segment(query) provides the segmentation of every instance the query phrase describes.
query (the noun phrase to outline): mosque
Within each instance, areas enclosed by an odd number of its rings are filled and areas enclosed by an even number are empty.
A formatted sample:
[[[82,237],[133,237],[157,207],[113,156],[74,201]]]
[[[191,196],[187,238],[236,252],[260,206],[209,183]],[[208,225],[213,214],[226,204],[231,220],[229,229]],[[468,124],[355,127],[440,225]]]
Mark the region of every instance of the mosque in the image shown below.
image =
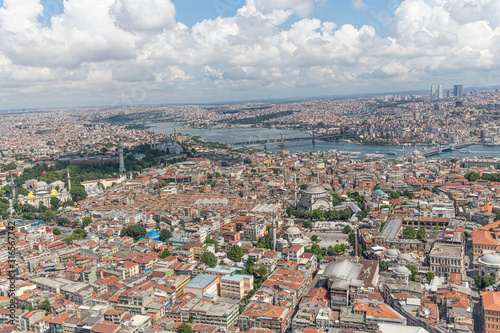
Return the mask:
[[[161,142],[152,144],[152,148],[169,154],[181,154],[183,150],[182,146],[178,144],[176,140],[177,136],[176,132],[174,130],[174,133],[172,137],[166,136]]]
[[[29,191],[28,196],[20,195],[18,196],[18,200],[20,205],[28,204],[38,208],[41,202],[42,204],[49,208],[51,207],[50,200],[54,197],[58,199],[62,202],[64,202],[72,200],[70,192],[70,185],[68,190],[67,190],[64,182],[59,180],[48,184],[44,181],[40,181],[33,179],[28,181],[22,186]],[[70,184],[69,171],[68,173],[68,183]]]
[[[301,197],[297,205],[297,210],[311,211],[316,210],[325,211],[333,209],[333,203],[331,195],[320,185],[314,184],[307,187],[307,189],[303,192]]]

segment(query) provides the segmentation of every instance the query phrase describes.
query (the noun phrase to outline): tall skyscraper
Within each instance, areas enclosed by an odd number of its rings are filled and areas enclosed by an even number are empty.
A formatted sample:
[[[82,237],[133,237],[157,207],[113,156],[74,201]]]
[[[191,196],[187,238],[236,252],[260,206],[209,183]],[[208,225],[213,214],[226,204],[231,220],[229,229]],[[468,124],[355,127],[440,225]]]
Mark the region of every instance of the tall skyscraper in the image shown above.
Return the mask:
[[[119,174],[121,175],[126,173],[126,168],[125,170],[124,162],[123,149],[121,141],[120,141],[118,146],[119,160]]]
[[[441,84],[439,84],[438,87],[438,99],[443,99],[443,89]]]
[[[435,97],[435,86],[433,85],[431,85],[430,93],[430,97],[433,98]]]
[[[463,85],[454,85],[454,96],[457,97],[463,97]]]

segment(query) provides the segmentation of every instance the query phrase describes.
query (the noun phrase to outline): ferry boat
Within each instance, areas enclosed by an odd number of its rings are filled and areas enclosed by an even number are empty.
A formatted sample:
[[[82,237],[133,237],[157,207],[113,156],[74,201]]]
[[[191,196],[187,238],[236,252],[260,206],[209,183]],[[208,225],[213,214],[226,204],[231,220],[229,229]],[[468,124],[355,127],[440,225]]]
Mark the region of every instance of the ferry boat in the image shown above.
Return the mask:
[[[397,155],[397,153],[393,151],[389,151],[385,154],[390,155]]]

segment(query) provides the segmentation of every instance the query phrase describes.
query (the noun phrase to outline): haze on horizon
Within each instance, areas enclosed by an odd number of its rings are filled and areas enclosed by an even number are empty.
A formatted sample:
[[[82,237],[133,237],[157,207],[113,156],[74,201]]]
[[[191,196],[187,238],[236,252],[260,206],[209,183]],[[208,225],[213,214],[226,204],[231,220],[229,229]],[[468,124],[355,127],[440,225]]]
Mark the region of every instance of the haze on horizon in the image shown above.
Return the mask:
[[[482,87],[499,85],[500,2],[493,0],[354,0],[350,1],[314,0],[66,0],[0,0],[0,109],[53,107],[58,106],[182,103],[207,103],[211,102],[355,94],[427,89],[433,84],[449,89],[454,84]]]

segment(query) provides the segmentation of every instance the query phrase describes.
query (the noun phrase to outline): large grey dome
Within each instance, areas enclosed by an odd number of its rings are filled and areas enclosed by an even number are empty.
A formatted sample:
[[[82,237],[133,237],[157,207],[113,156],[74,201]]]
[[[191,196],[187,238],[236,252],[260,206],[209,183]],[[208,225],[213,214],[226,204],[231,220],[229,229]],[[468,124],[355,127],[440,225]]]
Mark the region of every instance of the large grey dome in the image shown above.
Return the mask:
[[[406,267],[404,266],[400,266],[398,267],[393,271],[397,274],[404,275],[411,274],[410,270]]]
[[[389,249],[386,254],[386,257],[392,259],[396,259],[398,257],[399,253],[400,252],[396,249]]]
[[[410,254],[406,253],[400,253],[398,256],[398,260],[404,260],[408,262],[411,262],[415,260],[413,258]]]
[[[301,233],[300,229],[294,226],[289,227],[286,231],[287,234],[295,235],[300,234],[301,234]]]
[[[500,266],[500,256],[497,254],[486,254],[479,258],[479,263],[492,266]]]
[[[313,194],[322,194],[326,192],[326,190],[320,185],[314,184],[316,185],[312,185],[308,186],[305,192]]]

